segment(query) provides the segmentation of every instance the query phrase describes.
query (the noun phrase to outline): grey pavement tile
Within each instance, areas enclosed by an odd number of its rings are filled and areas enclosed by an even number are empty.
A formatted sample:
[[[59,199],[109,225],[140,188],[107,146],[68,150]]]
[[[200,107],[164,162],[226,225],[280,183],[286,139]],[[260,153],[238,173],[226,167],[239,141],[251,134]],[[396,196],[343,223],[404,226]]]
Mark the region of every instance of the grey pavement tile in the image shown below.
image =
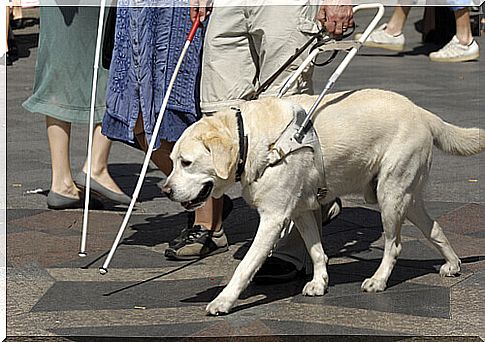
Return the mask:
[[[485,317],[485,304],[484,300],[485,296],[485,272],[482,270],[475,273],[463,281],[452,287],[451,292],[451,309],[452,316],[457,318],[458,320],[473,324],[477,327],[481,333],[481,336],[485,336],[485,326],[483,322],[483,317]]]
[[[343,307],[363,309],[377,311],[427,317],[450,318],[450,294],[448,288],[408,283],[404,283],[380,293],[364,293],[360,291],[360,284],[353,283],[337,286],[329,288],[328,293],[321,297],[306,297],[299,295],[292,300],[297,303],[303,303],[317,305],[327,305]]]
[[[7,280],[6,284],[7,288],[7,299],[6,303],[7,313],[7,318],[8,326],[20,315],[30,311],[35,304],[48,290],[56,281],[49,275],[47,271],[37,264],[33,263],[23,266],[25,267],[9,267],[7,270]]]
[[[71,232],[79,237],[83,221],[83,214],[82,210],[46,210],[34,215],[13,220],[9,220],[9,222],[22,227],[54,235],[62,234]],[[91,211],[89,217],[89,224],[93,231],[97,233],[111,231],[115,231],[115,229],[121,222],[122,218],[118,213],[112,212],[101,212]]]
[[[473,203],[470,203],[445,214],[440,217],[438,221],[442,226],[447,228],[455,233],[467,235],[482,232],[485,225],[485,206]]]
[[[186,264],[186,262],[172,261],[168,260],[161,254],[143,247],[121,244],[118,247],[110,264],[110,269],[115,269],[120,268],[125,269],[148,268],[161,268],[173,266],[180,266]],[[56,268],[98,268],[102,266],[110,249],[107,249],[103,252],[88,253],[88,256],[81,258],[79,257],[52,265],[49,267]]]
[[[21,208],[17,209],[7,209],[7,223],[11,221],[36,215],[41,213],[45,211],[46,210],[38,209],[24,209]]]
[[[135,283],[131,282],[58,282],[54,284],[32,309],[33,312],[50,311],[98,310],[132,309],[136,307],[155,308],[165,308],[187,306],[199,306],[208,302],[216,296],[221,278],[201,278],[182,280],[152,281]],[[197,289],[207,289],[211,289],[197,302],[189,300]]]
[[[467,234],[468,236],[477,238],[482,239],[484,239],[485,241],[485,230],[481,230],[481,231],[470,233]]]
[[[224,320],[216,323],[202,331],[195,334],[195,336],[208,337],[213,338],[219,336],[249,336],[272,335],[273,333],[270,328],[266,325],[259,319],[252,318],[248,318],[244,320],[235,320],[230,315],[225,317],[224,316]]]
[[[195,322],[191,323],[183,323],[143,325],[132,326],[128,325],[124,326],[110,326],[90,327],[68,328],[49,329],[49,331],[62,336],[105,336],[116,337],[131,336],[156,337],[179,336],[191,336],[204,329],[210,327],[214,323],[206,322]]]
[[[18,233],[30,231],[30,229],[18,226],[11,224],[7,224],[7,234],[16,233]]]
[[[426,201],[425,204],[426,211],[427,211],[431,218],[435,219],[445,214],[462,206],[466,204],[466,203],[455,202],[437,201]]]
[[[369,328],[368,329],[360,328],[355,328],[346,326],[331,324],[326,324],[304,321],[296,321],[268,320],[262,319],[263,323],[270,327],[274,334],[280,335],[296,335],[300,334],[311,335],[359,335],[376,336],[381,335],[386,336],[401,335],[394,332],[379,331]]]
[[[45,233],[44,232],[28,231],[13,233],[7,235],[7,257],[12,265],[19,267],[32,263],[36,263],[45,267],[75,258],[78,252],[79,244],[79,236],[54,236]]]

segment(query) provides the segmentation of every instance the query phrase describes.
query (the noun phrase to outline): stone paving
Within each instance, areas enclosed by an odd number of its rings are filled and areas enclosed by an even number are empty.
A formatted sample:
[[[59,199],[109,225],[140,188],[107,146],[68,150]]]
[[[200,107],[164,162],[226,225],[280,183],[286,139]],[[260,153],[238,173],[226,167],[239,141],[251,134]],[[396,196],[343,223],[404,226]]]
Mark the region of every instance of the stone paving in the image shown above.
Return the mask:
[[[170,262],[162,256],[166,245],[186,223],[186,215],[180,207],[162,196],[157,186],[165,178],[157,169],[151,168],[138,206],[106,276],[101,276],[98,271],[121,223],[125,208],[107,205],[105,210],[91,210],[88,243],[88,258],[77,257],[82,221],[82,210],[51,211],[45,208],[45,189],[49,189],[50,165],[43,116],[26,112],[19,104],[30,95],[36,54],[37,25],[21,31],[16,31],[23,57],[7,70],[8,90],[7,261],[7,330],[11,341],[35,340],[34,336],[54,336],[51,341],[84,340],[81,336],[132,337],[205,337],[208,341],[227,336],[258,336],[257,341],[285,341],[299,334],[303,341],[322,334],[332,341],[347,335],[347,340],[396,341],[417,339],[411,336],[440,340],[439,336],[448,336],[450,341],[478,341],[485,336],[485,234],[483,184],[485,155],[464,158],[452,157],[435,150],[434,163],[426,193],[426,205],[431,215],[437,218],[462,261],[462,273],[455,278],[440,278],[437,270],[444,261],[415,227],[406,222],[403,228],[403,251],[390,280],[389,287],[384,293],[370,294],[360,292],[360,283],[373,273],[381,259],[383,247],[381,219],[376,207],[367,205],[357,196],[344,197],[344,212],[324,230],[324,246],[329,257],[330,289],[324,297],[308,298],[301,296],[304,278],[287,284],[267,286],[251,284],[230,315],[218,317],[205,316],[204,308],[220,291],[247,250],[258,224],[258,215],[243,202],[238,185],[228,194],[234,199],[234,209],[224,224],[230,243],[229,252],[193,262]],[[450,122],[461,125],[485,127],[480,115],[483,111],[483,62],[456,64],[436,64],[429,62],[425,54],[429,46],[423,46],[411,23],[419,19],[421,10],[413,9],[406,30],[407,50],[400,54],[364,48],[337,84],[336,89],[354,89],[372,87],[396,90]],[[143,157],[140,152],[121,144],[115,144],[112,151],[110,171],[127,193],[133,190]],[[71,152],[73,167],[79,167],[85,155],[86,127],[74,126]],[[328,68],[316,71],[316,83],[321,87],[330,72]],[[485,39],[476,37],[484,47]],[[34,17],[38,14],[33,9],[29,14]],[[29,191],[39,189],[35,195]]]

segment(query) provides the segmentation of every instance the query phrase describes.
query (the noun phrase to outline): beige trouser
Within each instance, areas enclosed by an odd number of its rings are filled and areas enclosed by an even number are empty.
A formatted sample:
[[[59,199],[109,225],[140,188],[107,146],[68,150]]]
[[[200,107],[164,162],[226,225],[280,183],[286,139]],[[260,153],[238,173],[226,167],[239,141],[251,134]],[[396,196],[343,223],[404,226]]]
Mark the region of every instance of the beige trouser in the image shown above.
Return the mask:
[[[258,88],[260,84],[264,82],[292,56],[296,50],[306,43],[312,34],[318,32],[319,27],[315,19],[318,7],[301,4],[301,6],[222,7],[215,6],[210,18],[205,37],[203,54],[201,88],[201,110],[206,114],[235,105],[250,98]],[[295,226],[291,231],[285,230],[272,253],[276,257],[294,263],[298,269],[304,268],[311,273],[311,263],[304,244]],[[261,96],[275,96],[284,82],[308,55],[308,49],[288,67]],[[305,93],[313,93],[312,76],[313,70],[310,66],[286,94]],[[321,216],[319,212],[315,214],[321,223]]]
[[[258,89],[259,85],[265,81],[277,70],[294,54],[295,50],[307,42],[311,34],[318,32],[318,26],[315,18],[318,6],[295,6],[223,7],[215,6],[209,20],[204,42],[201,82],[201,108],[203,113],[208,113],[232,106],[250,98],[253,93]],[[309,55],[307,50],[296,61],[281,74],[262,96],[276,95],[282,84],[289,76],[303,61]],[[309,67],[286,95],[305,92],[311,93],[313,89],[311,78],[313,69]]]

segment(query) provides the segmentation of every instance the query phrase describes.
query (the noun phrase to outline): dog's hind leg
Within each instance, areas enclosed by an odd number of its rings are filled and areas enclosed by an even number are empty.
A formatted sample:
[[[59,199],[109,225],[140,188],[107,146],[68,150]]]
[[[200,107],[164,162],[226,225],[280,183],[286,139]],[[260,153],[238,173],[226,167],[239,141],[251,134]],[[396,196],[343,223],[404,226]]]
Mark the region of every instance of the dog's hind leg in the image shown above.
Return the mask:
[[[303,295],[312,296],[320,296],[324,294],[328,286],[328,275],[326,266],[328,259],[324,252],[321,239],[320,229],[316,215],[319,215],[314,211],[309,211],[294,219],[295,224],[303,240],[313,263],[313,279],[307,283],[302,291]]]
[[[206,311],[211,315],[215,315],[227,313],[234,305],[242,291],[246,288],[271,251],[279,237],[283,228],[289,224],[289,219],[282,219],[283,215],[277,215],[273,213],[265,214],[262,213],[257,233],[247,253],[236,269],[229,283],[217,297],[206,307]]]
[[[361,289],[366,292],[377,292],[385,290],[388,279],[393,269],[402,248],[400,233],[402,222],[408,206],[411,200],[412,195],[405,191],[398,180],[383,180],[379,184],[377,193],[381,210],[381,216],[383,225],[385,242],[383,258],[379,267],[372,277],[365,280],[362,284]]]
[[[411,222],[421,230],[424,235],[438,250],[446,261],[446,263],[440,267],[440,276],[453,276],[459,274],[461,262],[460,260],[452,248],[441,227],[438,222],[432,220],[426,211],[421,195],[418,195],[408,210],[407,217]]]

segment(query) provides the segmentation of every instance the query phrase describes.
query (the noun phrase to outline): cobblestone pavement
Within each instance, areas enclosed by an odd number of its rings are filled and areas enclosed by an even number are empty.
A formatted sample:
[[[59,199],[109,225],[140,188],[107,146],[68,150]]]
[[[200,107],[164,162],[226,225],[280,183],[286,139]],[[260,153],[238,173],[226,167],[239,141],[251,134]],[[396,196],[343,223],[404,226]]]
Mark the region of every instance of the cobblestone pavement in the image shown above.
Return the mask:
[[[454,157],[435,151],[434,163],[426,193],[426,204],[432,216],[437,218],[462,261],[462,273],[455,278],[440,278],[437,269],[444,262],[413,225],[406,222],[403,228],[403,252],[390,279],[389,289],[379,294],[360,293],[360,283],[376,269],[382,255],[382,228],[376,207],[365,205],[360,197],[344,197],[344,212],[333,222],[324,228],[324,245],[329,258],[330,289],[324,297],[306,298],[301,295],[304,279],[281,285],[266,286],[250,284],[232,314],[220,317],[206,317],[204,308],[220,291],[247,250],[258,224],[258,215],[243,202],[238,185],[230,192],[235,208],[224,224],[230,243],[229,252],[194,262],[168,262],[163,256],[164,247],[185,224],[186,215],[177,204],[172,203],[162,196],[157,186],[165,177],[154,168],[150,168],[138,207],[107,275],[101,276],[98,271],[121,223],[125,208],[108,206],[103,210],[93,210],[90,215],[88,258],[77,258],[83,212],[79,210],[53,211],[45,209],[45,189],[49,188],[50,168],[43,116],[26,112],[20,105],[31,93],[36,53],[37,25],[16,32],[21,49],[21,59],[8,69],[8,119],[7,234],[8,278],[7,318],[9,339],[17,342],[19,336],[171,336],[179,337],[264,336],[257,341],[284,340],[293,335],[367,335],[371,341],[384,336],[398,336],[387,340],[416,340],[409,336],[470,336],[473,341],[485,336],[485,234],[483,184],[485,155],[466,158]],[[364,48],[339,81],[336,89],[353,89],[372,87],[396,90],[450,122],[460,125],[485,127],[480,115],[483,111],[483,62],[455,64],[434,64],[425,56],[431,47],[421,45],[420,37],[411,24],[421,17],[421,10],[414,9],[406,28],[407,50],[400,54]],[[110,169],[115,178],[128,193],[133,190],[143,157],[141,153],[122,144],[114,144]],[[75,126],[73,130],[72,162],[75,169],[80,166],[85,155],[86,126]],[[316,70],[316,82],[321,88],[331,68]],[[35,18],[38,12],[32,10],[26,13]],[[72,339],[55,337],[53,342]],[[485,38],[476,39],[485,47]]]

